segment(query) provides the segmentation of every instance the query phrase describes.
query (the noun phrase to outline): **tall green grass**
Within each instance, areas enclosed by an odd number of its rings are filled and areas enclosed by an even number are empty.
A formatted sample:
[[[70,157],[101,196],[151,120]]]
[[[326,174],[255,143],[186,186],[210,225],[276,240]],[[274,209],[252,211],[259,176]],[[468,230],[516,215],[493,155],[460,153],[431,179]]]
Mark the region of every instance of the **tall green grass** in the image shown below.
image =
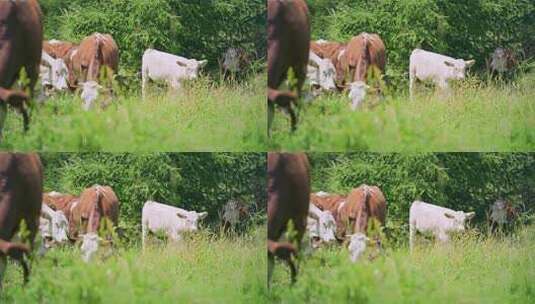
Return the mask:
[[[301,273],[295,286],[290,287],[288,274],[282,264],[277,264],[270,292],[270,300],[274,303],[441,303],[533,303],[535,299],[535,254],[535,227],[531,226],[514,237],[500,238],[483,236],[465,235],[446,245],[430,245],[417,247],[411,255],[406,247],[386,251],[386,253],[373,261],[362,259],[356,264],[350,263],[347,250],[338,248],[324,248],[302,259],[300,266]]]
[[[535,76],[531,75],[510,86],[485,85],[468,83],[460,86],[448,97],[423,91],[412,101],[404,94],[394,93],[381,100],[371,96],[361,111],[351,112],[349,98],[344,94],[339,94],[323,96],[301,107],[298,130],[292,135],[289,131],[288,117],[276,112],[272,139],[269,145],[271,149],[282,150],[299,150],[332,152],[345,151],[406,152],[483,151],[532,151],[535,147]]]
[[[206,79],[200,79],[186,86],[182,91],[173,93],[154,92],[148,100],[142,100],[139,93],[123,93],[113,99],[113,103],[103,111],[98,107],[88,112],[83,111],[81,99],[71,94],[55,97],[46,101],[44,105],[36,105],[32,112],[32,119],[29,132],[25,135],[22,130],[22,118],[13,111],[9,112],[4,131],[4,137],[0,142],[0,149],[42,151],[108,151],[112,152],[163,151],[264,151],[266,144],[266,122],[265,77],[258,77],[253,80],[240,85],[213,84]]]
[[[81,261],[79,250],[70,248],[53,250],[43,257],[35,259],[30,280],[27,286],[23,287],[20,266],[9,263],[0,302],[6,303],[159,303],[264,303],[267,299],[266,277],[265,228],[260,227],[248,234],[240,237],[211,236],[206,233],[195,234],[178,244],[154,245],[143,250],[135,246],[120,249],[106,258],[101,257],[94,262],[87,264]]]

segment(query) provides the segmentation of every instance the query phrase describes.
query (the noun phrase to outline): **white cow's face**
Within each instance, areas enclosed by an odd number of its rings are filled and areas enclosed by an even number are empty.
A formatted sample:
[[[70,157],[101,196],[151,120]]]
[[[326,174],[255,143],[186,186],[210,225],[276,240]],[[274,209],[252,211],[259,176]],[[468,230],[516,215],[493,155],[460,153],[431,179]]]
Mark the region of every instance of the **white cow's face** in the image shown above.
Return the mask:
[[[356,81],[358,82],[351,83],[350,86],[349,98],[351,99],[352,103],[352,110],[356,110],[364,100],[365,96],[366,96],[366,92],[369,87],[363,82],[361,81]]]
[[[350,254],[350,258],[353,263],[357,262],[361,255],[365,252],[367,245],[368,240],[369,240],[364,234],[360,233],[359,233],[354,234],[349,236],[350,241],[349,242],[348,249]]]
[[[465,77],[467,67],[468,68],[474,64],[476,60],[472,60],[466,61],[462,59],[457,59],[455,60],[448,60],[444,61],[444,64],[449,68],[450,74],[450,78],[459,80],[463,80]]]
[[[451,226],[451,230],[460,232],[464,231],[466,226],[467,222],[475,216],[475,212],[470,212],[466,213],[462,211],[458,211],[454,212],[445,212],[444,215],[446,218],[450,219]]]
[[[194,59],[190,59],[186,61],[177,61],[176,64],[181,67],[185,69],[186,73],[186,79],[195,79],[198,77],[200,69],[201,69],[207,64],[207,60],[204,60],[198,61]]]
[[[99,89],[103,88],[96,82],[94,81],[88,81],[82,84],[82,90],[81,97],[84,102],[84,106],[83,106],[86,111],[90,109],[92,107],[93,101],[97,99],[99,95]]]
[[[82,258],[85,262],[89,262],[97,251],[98,251],[99,245],[99,238],[97,234],[95,233],[88,233],[82,236],[82,238],[81,253],[82,251]]]
[[[207,212],[204,212],[198,213],[194,211],[186,211],[184,212],[177,212],[176,215],[182,222],[184,226],[183,225],[183,230],[186,231],[196,231],[198,230],[199,222],[203,219],[208,215]]]

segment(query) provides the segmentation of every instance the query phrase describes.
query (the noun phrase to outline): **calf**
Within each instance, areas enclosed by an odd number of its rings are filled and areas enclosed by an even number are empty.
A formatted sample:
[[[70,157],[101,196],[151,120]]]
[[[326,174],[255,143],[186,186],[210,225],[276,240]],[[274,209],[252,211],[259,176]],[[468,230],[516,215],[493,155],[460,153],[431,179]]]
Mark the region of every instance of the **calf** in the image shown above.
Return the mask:
[[[145,98],[146,94],[146,89],[149,80],[158,81],[165,81],[172,89],[179,89],[183,81],[197,78],[200,70],[208,63],[205,59],[200,61],[193,59],[189,59],[171,54],[151,49],[147,49],[144,53],[142,60],[142,93]]]
[[[277,257],[286,261],[290,269],[292,282],[296,280],[297,270],[292,258],[297,254],[300,247],[302,238],[306,230],[310,198],[310,168],[307,156],[302,153],[297,154],[281,153],[268,153],[267,167],[268,181],[267,187],[268,197],[268,285],[271,279],[271,276],[274,265],[274,258]],[[295,239],[297,246],[287,242],[280,242],[279,240],[287,229],[291,220],[296,233]]]
[[[29,275],[29,267],[24,259],[24,255],[28,255],[32,249],[35,236],[38,230],[41,210],[43,186],[43,169],[38,154],[0,153],[0,285],[7,265],[6,257],[8,256],[20,262],[23,268],[24,281],[27,282]],[[29,246],[22,243],[10,242],[20,228],[25,225],[29,243]]]
[[[517,60],[512,50],[500,47],[498,47],[492,54],[489,66],[492,73],[502,74],[510,72],[514,69],[517,64]]]
[[[198,230],[199,222],[207,216],[208,212],[201,212],[189,211],[179,208],[151,201],[147,201],[144,205],[142,211],[142,243],[144,248],[145,246],[146,238],[150,232],[155,233],[159,231],[164,232],[167,237],[174,241],[179,241],[181,238],[181,234],[185,232],[193,232]]]
[[[313,248],[317,248],[320,244],[325,243],[329,243],[336,240],[335,234],[336,230],[336,222],[333,216],[330,211],[322,211],[316,206],[312,203],[310,203],[307,221],[307,230],[311,239]]]
[[[415,49],[411,54],[410,59],[409,75],[410,79],[410,94],[412,99],[415,81],[418,80],[422,81],[429,80],[431,81],[440,88],[446,90],[448,89],[448,82],[451,80],[461,80],[465,78],[466,69],[474,64],[475,60],[466,61],[462,59],[456,59],[443,55],[419,49]]]
[[[245,221],[249,215],[249,206],[242,202],[237,200],[229,200],[223,207],[220,215],[222,222],[223,231],[227,232],[230,230],[234,230],[237,225],[241,222]]]
[[[221,64],[222,71],[224,79],[230,78],[235,79],[237,75],[245,72],[250,63],[250,59],[246,51],[242,48],[232,47],[227,49],[223,56]]]
[[[33,90],[39,76],[39,68],[41,60],[41,47],[43,39],[42,14],[39,4],[36,0],[29,0],[25,1],[0,1],[0,136],[1,134],[7,112],[7,104],[19,110],[23,117],[23,124],[25,132],[29,127],[29,116],[26,109],[26,104],[33,94]],[[23,67],[29,79],[28,87],[30,91],[30,96],[23,92],[9,89],[15,84]]]
[[[518,216],[518,211],[514,207],[510,201],[507,201],[500,199],[493,203],[489,211],[490,211],[488,219],[489,220],[490,228],[492,233],[496,232],[497,229],[503,230],[507,226],[513,223]]]
[[[409,220],[410,234],[410,248],[412,252],[414,245],[414,240],[416,232],[431,232],[440,242],[447,242],[449,239],[448,232],[461,232],[465,230],[466,223],[475,216],[475,212],[470,212],[466,213],[462,211],[455,211],[451,209],[430,204],[420,201],[414,201],[410,208]]]
[[[268,0],[267,4],[268,8],[267,24],[268,30],[268,136],[270,132],[275,109],[275,105],[282,107],[290,114],[291,120],[291,131],[295,130],[297,125],[297,118],[294,110],[293,105],[301,95],[302,87],[306,79],[308,60],[309,62],[310,27],[308,7],[304,0],[285,1],[273,0]],[[277,91],[287,77],[287,73],[291,67],[297,79],[296,89],[298,94],[292,96],[287,93]]]

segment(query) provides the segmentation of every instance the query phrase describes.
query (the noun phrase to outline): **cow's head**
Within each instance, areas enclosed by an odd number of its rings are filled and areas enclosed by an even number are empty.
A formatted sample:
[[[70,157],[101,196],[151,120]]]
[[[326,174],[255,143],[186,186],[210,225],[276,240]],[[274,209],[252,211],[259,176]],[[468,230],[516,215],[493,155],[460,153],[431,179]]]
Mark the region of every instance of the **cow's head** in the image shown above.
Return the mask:
[[[465,78],[466,70],[468,68],[475,64],[475,60],[470,60],[466,61],[462,59],[456,59],[452,60],[445,60],[444,63],[449,69],[451,78],[461,80]]]
[[[464,231],[469,220],[470,220],[475,216],[475,212],[470,212],[466,213],[462,211],[448,211],[444,213],[444,216],[450,220],[450,226],[453,231],[457,231],[461,232]]]
[[[353,263],[357,262],[360,257],[365,251],[367,247],[367,243],[369,240],[367,236],[362,233],[359,232],[352,235],[348,235],[349,241],[348,249],[350,253],[350,258]]]
[[[64,90],[68,89],[67,79],[69,75],[68,69],[66,64],[63,59],[56,59],[51,57],[47,53],[43,52],[42,57],[40,70],[41,82],[44,87],[48,86],[53,88],[57,90]]]
[[[89,262],[97,251],[98,251],[99,245],[99,236],[95,233],[91,232],[93,233],[88,233],[82,236],[82,244],[81,246],[82,258],[85,262]]]
[[[357,81],[352,83],[349,85],[349,98],[350,98],[352,102],[352,106],[351,107],[354,112],[361,104],[364,100],[366,95],[367,89],[370,87],[365,83],[361,81]]]
[[[336,69],[334,65],[330,59],[323,59],[312,53],[311,53],[309,58],[308,77],[310,81],[312,86],[317,86],[323,90],[329,91],[333,91],[337,89],[335,82],[336,74]]]
[[[186,60],[177,60],[176,63],[179,66],[185,69],[185,78],[188,79],[195,79],[198,77],[200,69],[201,69],[207,64],[207,60],[203,60],[199,61],[194,59],[190,59]]]
[[[101,87],[97,82],[91,80],[83,83],[81,85],[82,90],[81,97],[84,102],[84,106],[83,107],[85,111],[89,110],[92,106],[94,101],[98,98],[99,94],[99,90],[102,89],[102,85]]]
[[[199,222],[203,219],[207,217],[208,213],[206,212],[200,212],[200,213],[193,211],[187,211],[183,210],[185,211],[180,211],[176,213],[176,215],[184,224],[184,230],[187,231],[196,231],[198,230]]]

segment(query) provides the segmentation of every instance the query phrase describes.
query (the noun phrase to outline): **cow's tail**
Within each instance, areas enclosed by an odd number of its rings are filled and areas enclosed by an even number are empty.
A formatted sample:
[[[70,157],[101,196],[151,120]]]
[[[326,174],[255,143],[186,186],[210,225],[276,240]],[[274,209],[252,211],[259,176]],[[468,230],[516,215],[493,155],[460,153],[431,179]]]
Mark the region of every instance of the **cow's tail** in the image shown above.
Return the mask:
[[[95,191],[95,199],[92,210],[89,217],[89,221],[88,225],[91,230],[87,232],[98,232],[101,223],[101,219],[103,212],[102,198],[105,196],[105,190],[102,186],[98,185],[94,185]]]
[[[365,194],[364,205],[365,209],[364,211],[367,216],[366,215],[366,220],[365,227],[368,228],[369,217],[370,211],[371,213],[370,203],[370,199],[372,190],[371,187],[365,184],[363,186],[364,196]],[[364,233],[367,233],[367,231],[364,231]]]

